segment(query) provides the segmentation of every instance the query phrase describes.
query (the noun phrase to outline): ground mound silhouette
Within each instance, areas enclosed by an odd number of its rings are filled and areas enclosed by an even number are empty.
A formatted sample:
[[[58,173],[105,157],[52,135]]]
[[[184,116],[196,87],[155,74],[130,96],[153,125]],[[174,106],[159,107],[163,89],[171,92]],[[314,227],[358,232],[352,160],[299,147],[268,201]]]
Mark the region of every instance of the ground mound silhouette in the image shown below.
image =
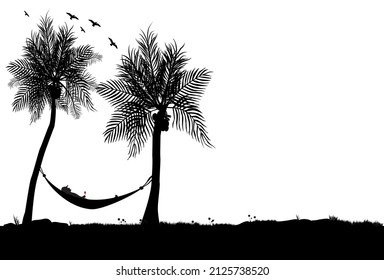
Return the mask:
[[[0,252],[0,259],[40,259],[73,260],[88,259],[92,260],[125,259],[183,259],[187,260],[200,259],[272,259],[310,260],[335,259],[384,259],[384,226],[378,223],[364,222],[351,222],[334,219],[310,220],[300,219],[285,221],[259,221],[245,222],[238,225],[222,224],[208,225],[179,223],[175,224],[163,223],[157,226],[101,224],[69,225],[45,220],[34,221],[29,225],[21,225],[7,224],[0,228],[0,237],[3,243]]]

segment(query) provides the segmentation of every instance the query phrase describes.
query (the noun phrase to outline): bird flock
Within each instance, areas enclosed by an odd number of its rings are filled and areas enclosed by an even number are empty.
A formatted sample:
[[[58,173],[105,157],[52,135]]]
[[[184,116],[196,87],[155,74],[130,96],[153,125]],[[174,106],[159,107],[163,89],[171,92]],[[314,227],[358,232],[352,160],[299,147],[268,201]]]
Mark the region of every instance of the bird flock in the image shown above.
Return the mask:
[[[91,24],[91,27],[101,27],[101,25],[97,22],[91,19],[88,19]],[[66,14],[70,17],[70,20],[79,20],[79,18],[75,15],[71,13],[67,12]],[[110,45],[111,46],[116,48],[117,49],[118,49],[117,45],[113,40],[112,38],[108,37]],[[81,26],[80,27],[80,31],[84,33],[86,33],[85,29]],[[28,17],[29,17],[29,14],[25,11],[24,10],[24,15]]]

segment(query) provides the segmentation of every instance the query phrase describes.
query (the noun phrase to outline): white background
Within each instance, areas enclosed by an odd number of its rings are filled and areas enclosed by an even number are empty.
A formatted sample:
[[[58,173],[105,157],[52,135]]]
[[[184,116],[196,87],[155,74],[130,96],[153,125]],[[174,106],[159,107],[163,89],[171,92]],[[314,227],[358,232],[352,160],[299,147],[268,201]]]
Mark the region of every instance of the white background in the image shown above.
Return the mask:
[[[29,182],[37,153],[49,121],[49,110],[45,111],[41,120],[30,125],[28,110],[14,113],[11,106],[16,90],[7,87],[11,76],[4,67],[22,56],[22,46],[32,30],[36,30],[39,19],[49,11],[56,27],[65,23],[73,26],[78,39],[77,44],[91,44],[103,57],[103,61],[90,67],[89,71],[101,82],[115,78],[116,68],[122,54],[127,54],[128,46],[137,47],[136,38],[150,26],[157,33],[160,47],[174,39],[184,45],[190,60],[188,68],[208,68],[214,72],[201,103],[201,109],[206,119],[207,131],[216,149],[204,148],[185,133],[173,129],[163,134],[160,203],[160,220],[169,222],[189,221],[208,222],[209,216],[219,223],[239,223],[247,220],[248,213],[260,219],[286,220],[295,218],[320,219],[332,215],[349,220],[367,220],[383,222],[384,152],[384,4],[380,1],[108,1],[37,1],[8,1],[0,20],[3,41],[0,58],[0,128],[1,132],[0,161],[0,225],[13,221],[13,215],[22,220]],[[113,110],[107,102],[94,93],[92,97],[98,112],[83,111],[82,117],[76,120],[62,112],[58,113],[56,126],[42,165],[49,178],[59,187],[67,185],[80,194],[87,190],[87,198],[103,198],[125,193],[145,182],[151,172],[151,140],[137,157],[127,161],[127,143],[106,144],[102,134]],[[143,215],[150,188],[112,206],[98,210],[87,210],[75,207],[62,199],[40,178],[37,185],[33,219],[48,218],[53,221],[79,223],[117,223],[118,218],[136,224]],[[119,50],[109,46],[108,36],[116,40]],[[88,18],[100,22],[101,28],[92,28]],[[79,16],[79,21],[69,20],[66,11]],[[80,34],[80,25],[87,31]],[[24,17],[24,9],[31,15]]]
[[[4,276],[6,280],[23,279],[34,277],[44,280],[48,280],[53,278],[59,280],[66,280],[75,276],[75,279],[131,279],[135,280],[140,279],[158,280],[171,279],[182,279],[186,280],[193,279],[224,279],[229,280],[242,279],[246,280],[257,279],[273,280],[294,279],[302,280],[307,279],[319,280],[328,279],[367,279],[374,280],[383,279],[382,261],[296,261],[282,260],[278,261],[260,260],[239,261],[237,260],[208,260],[188,261],[168,260],[162,261],[156,260],[142,261],[131,260],[83,261],[30,261],[2,261],[0,264],[0,276]],[[132,269],[136,268],[145,269],[155,269],[165,270],[170,269],[173,267],[178,273],[182,269],[200,269],[200,276],[188,276],[184,275],[176,276],[152,276],[149,270],[150,276],[128,275],[117,275],[117,269]],[[269,275],[248,275],[217,276],[208,275],[211,271],[210,267],[260,267],[269,269]],[[237,273],[242,273],[240,268]]]

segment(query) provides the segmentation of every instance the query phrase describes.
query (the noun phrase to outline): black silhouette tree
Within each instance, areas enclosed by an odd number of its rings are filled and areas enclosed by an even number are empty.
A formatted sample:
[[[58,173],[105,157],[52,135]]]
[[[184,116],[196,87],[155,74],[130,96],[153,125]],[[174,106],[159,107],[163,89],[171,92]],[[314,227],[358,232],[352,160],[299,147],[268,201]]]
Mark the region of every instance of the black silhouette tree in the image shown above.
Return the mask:
[[[13,112],[28,108],[31,115],[31,123],[37,121],[41,116],[46,105],[49,105],[51,112],[49,125],[38,153],[30,181],[25,211],[23,219],[23,224],[31,222],[36,184],[43,159],[46,150],[55,125],[56,115],[56,108],[61,109],[77,118],[81,116],[81,105],[91,111],[95,111],[89,92],[96,89],[97,83],[90,73],[86,71],[87,66],[101,60],[102,56],[94,51],[90,45],[84,45],[77,47],[73,46],[76,40],[72,29],[66,25],[59,27],[58,33],[54,30],[52,18],[47,15],[42,17],[37,32],[31,32],[31,37],[26,39],[26,44],[23,48],[23,58],[12,62],[6,67],[13,77],[9,83],[9,87],[18,87],[13,104]]]
[[[158,35],[148,29],[146,33],[142,30],[141,37],[137,40],[139,48],[128,48],[128,55],[122,55],[121,65],[117,65],[118,74],[116,79],[101,83],[96,91],[109,102],[115,109],[104,133],[105,139],[108,143],[119,140],[127,140],[129,149],[128,158],[136,156],[142,149],[148,138],[152,135],[152,183],[149,197],[142,223],[147,224],[159,224],[158,206],[160,186],[160,159],[161,133],[168,130],[170,118],[173,117],[172,126],[177,129],[185,131],[204,146],[213,147],[207,133],[204,119],[199,107],[199,102],[211,77],[211,72],[204,68],[189,70],[184,69],[189,59],[183,50],[184,46],[180,47],[175,42],[165,45],[165,51],[159,48],[156,40]],[[168,110],[172,114],[168,116]]]

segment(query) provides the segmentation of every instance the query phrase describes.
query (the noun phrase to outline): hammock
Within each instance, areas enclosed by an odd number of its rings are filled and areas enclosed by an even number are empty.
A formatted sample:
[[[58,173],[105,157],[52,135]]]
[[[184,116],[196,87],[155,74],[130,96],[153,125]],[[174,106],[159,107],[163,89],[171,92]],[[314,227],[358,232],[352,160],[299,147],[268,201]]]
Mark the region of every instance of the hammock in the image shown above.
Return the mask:
[[[152,178],[150,176],[145,184],[133,191],[128,193],[121,196],[116,196],[112,198],[104,199],[88,199],[65,192],[56,187],[54,184],[49,181],[42,169],[40,171],[47,182],[51,186],[53,190],[63,198],[69,202],[79,207],[87,209],[96,209],[111,205],[124,199],[134,194],[145,187],[151,182]]]

